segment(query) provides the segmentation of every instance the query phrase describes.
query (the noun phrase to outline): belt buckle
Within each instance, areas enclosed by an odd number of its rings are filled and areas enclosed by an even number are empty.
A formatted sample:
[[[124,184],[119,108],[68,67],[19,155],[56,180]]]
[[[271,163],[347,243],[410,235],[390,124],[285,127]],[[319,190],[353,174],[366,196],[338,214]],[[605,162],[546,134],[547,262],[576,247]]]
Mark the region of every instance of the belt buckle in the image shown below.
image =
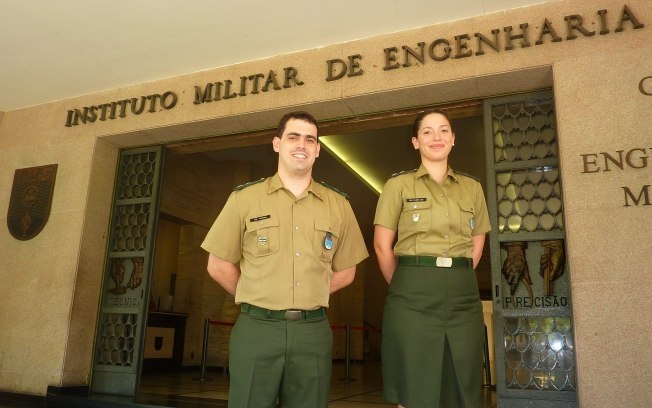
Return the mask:
[[[452,267],[452,261],[453,261],[451,257],[437,257],[436,260],[436,266],[439,267],[444,267],[448,268]]]
[[[300,320],[301,316],[301,310],[286,310],[285,313],[285,318],[286,320],[295,321]]]

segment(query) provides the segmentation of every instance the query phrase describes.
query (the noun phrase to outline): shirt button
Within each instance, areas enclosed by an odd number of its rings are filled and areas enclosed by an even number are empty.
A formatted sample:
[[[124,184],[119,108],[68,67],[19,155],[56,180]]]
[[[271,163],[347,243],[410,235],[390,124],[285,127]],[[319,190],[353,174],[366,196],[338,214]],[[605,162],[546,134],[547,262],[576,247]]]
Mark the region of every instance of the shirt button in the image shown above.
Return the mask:
[[[419,207],[415,204],[414,206],[413,204],[413,208],[416,209]]]
[[[445,215],[447,218],[449,214],[447,213],[445,213]]]
[[[298,230],[300,228],[297,226],[295,226],[295,230]]]
[[[297,281],[296,286],[300,286],[300,282],[298,282]]]
[[[448,235],[446,234],[444,234],[444,238],[447,239],[448,239]]]
[[[444,252],[443,255],[446,256],[449,254],[446,252]]]
[[[295,256],[299,257],[301,255],[299,254],[301,253],[297,252],[296,251]]]

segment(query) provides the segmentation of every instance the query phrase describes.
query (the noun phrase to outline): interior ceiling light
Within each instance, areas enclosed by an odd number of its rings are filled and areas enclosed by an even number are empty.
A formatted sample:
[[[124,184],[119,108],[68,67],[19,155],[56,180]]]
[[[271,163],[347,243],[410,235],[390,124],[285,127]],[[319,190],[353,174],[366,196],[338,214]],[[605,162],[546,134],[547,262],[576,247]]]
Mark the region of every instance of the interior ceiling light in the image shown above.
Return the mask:
[[[331,135],[327,136],[320,136],[319,140],[323,148],[324,148],[339,162],[351,172],[368,187],[378,195],[380,194],[384,185],[384,180],[379,180],[376,178],[372,177],[362,164],[355,160],[354,156],[348,153],[344,141],[346,138],[341,135]]]

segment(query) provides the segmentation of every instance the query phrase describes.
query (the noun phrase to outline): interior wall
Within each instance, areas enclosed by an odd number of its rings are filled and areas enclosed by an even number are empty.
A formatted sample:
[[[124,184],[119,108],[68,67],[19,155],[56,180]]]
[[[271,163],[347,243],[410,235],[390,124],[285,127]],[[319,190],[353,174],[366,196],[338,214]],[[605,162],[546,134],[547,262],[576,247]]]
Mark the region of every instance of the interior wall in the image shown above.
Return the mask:
[[[328,314],[329,320],[333,333],[333,359],[344,359],[346,355],[347,339],[349,343],[349,355],[352,360],[363,360],[364,356],[364,322],[365,318],[364,313],[364,301],[366,296],[365,289],[365,281],[368,274],[374,269],[367,259],[359,264],[356,269],[356,276],[352,284],[330,296]],[[347,323],[348,325],[348,335],[347,332]]]
[[[157,226],[157,233],[152,275],[150,289],[150,310],[165,312],[180,312],[185,308],[176,306],[173,302],[175,298],[169,298],[171,295],[170,288],[172,276],[177,274],[177,270],[179,258],[179,245],[181,230],[181,225],[175,222],[160,217]]]
[[[228,293],[212,280],[206,271],[208,256],[200,245],[213,222],[235,185],[248,181],[250,172],[249,166],[227,162],[216,162],[201,154],[185,155],[167,155],[165,163],[162,188],[158,236],[152,285],[154,300],[157,305],[160,297],[162,304],[168,295],[171,275],[176,274],[175,291],[171,306],[172,312],[187,314],[183,365],[199,365],[201,360],[204,320],[220,321]],[[215,347],[209,354],[208,363],[218,366],[226,366],[226,361],[220,357],[222,347]],[[224,329],[220,326],[211,325],[211,336]],[[223,341],[216,339],[216,345]]]
[[[176,290],[174,304],[175,308],[188,314],[184,344],[183,365],[195,366],[200,365],[203,339],[203,323],[205,318],[210,318],[205,301],[214,299],[218,303],[227,292],[217,290],[212,292],[212,296],[207,298],[206,293],[211,284],[207,280],[208,274],[206,270],[208,257],[205,251],[199,246],[208,232],[207,228],[192,224],[180,226],[178,254]]]
[[[365,270],[364,289],[364,321],[367,328],[366,341],[364,346],[365,358],[372,360],[380,360],[382,324],[382,319],[385,300],[388,290],[388,285],[378,267],[378,262],[375,254],[372,249],[369,257],[366,261],[368,266]]]
[[[218,163],[210,159],[205,155],[200,153],[188,155],[166,155],[163,173],[163,183],[160,207],[160,213],[176,218],[182,223],[190,223],[208,228],[211,226],[233,187],[235,168],[231,168],[223,163]]]

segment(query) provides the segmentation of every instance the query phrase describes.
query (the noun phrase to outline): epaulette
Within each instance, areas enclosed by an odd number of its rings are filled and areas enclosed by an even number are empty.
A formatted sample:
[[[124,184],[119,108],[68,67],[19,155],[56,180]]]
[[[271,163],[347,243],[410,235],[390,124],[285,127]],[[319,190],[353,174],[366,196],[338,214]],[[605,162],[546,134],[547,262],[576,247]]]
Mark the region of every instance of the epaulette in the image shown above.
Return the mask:
[[[397,176],[414,172],[418,171],[416,170],[418,169],[413,169],[411,170],[406,170],[395,173],[390,176],[390,178],[393,178]]]
[[[320,181],[319,184],[336,192],[342,195],[348,200],[350,200],[350,199],[349,195],[348,195],[342,191],[328,184],[323,181]]]
[[[472,179],[477,181],[480,182],[480,179],[478,177],[462,172],[456,170],[454,171],[456,175],[460,175],[465,176]]]
[[[239,185],[234,188],[233,191],[239,191],[245,188],[259,183],[265,180],[265,178],[260,178],[262,179],[256,180]]]

